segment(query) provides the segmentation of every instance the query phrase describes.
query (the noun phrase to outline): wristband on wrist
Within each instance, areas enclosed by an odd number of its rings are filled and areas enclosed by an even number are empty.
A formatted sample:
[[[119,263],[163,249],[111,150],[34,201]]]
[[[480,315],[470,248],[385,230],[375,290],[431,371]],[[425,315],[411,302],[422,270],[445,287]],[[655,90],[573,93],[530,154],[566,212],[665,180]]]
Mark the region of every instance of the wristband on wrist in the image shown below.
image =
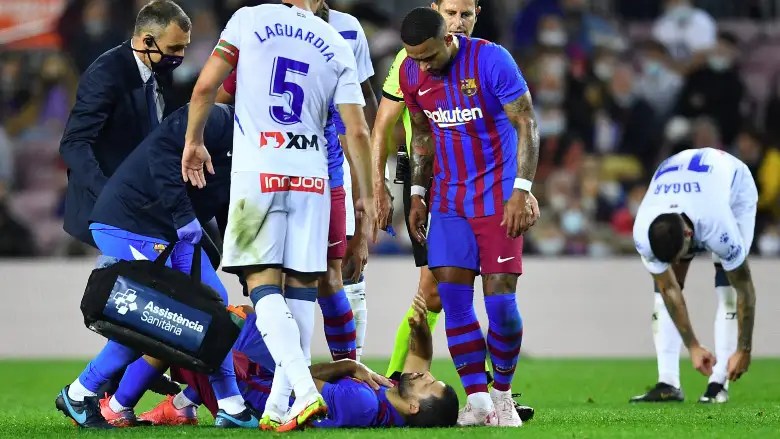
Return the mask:
[[[521,178],[516,178],[514,182],[513,188],[522,190],[530,193],[531,192],[532,182],[529,180]]]
[[[411,185],[410,195],[417,195],[423,198],[425,198],[427,191],[425,187],[418,185],[413,185],[412,187]]]

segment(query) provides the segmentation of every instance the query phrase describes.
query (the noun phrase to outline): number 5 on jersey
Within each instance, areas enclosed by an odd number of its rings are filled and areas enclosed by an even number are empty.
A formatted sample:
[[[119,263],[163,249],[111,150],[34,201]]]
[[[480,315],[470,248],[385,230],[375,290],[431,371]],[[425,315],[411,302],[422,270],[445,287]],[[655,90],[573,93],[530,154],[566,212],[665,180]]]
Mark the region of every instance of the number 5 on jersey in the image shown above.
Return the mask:
[[[300,115],[301,117],[304,101],[304,91],[302,87],[295,82],[288,81],[288,73],[292,75],[299,75],[303,77],[307,76],[309,69],[309,64],[283,57],[276,57],[274,62],[270,95],[274,97],[279,97],[285,99],[285,105],[274,105],[269,108],[272,119],[276,122],[283,125],[292,125],[301,122]]]

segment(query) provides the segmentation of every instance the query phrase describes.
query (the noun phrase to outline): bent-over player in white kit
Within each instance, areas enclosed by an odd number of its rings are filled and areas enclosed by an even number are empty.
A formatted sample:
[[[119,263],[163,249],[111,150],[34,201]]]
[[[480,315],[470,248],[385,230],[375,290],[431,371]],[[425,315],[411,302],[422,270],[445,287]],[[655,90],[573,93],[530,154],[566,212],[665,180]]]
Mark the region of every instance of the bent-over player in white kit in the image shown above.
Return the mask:
[[[728,380],[736,380],[747,371],[751,359],[752,337],[755,309],[755,293],[747,258],[753,240],[757,200],[757,189],[747,165],[725,152],[709,148],[684,150],[669,158],[658,167],[638,211],[633,230],[635,245],[645,266],[652,275],[665,305],[663,312],[658,312],[659,326],[664,323],[662,319],[673,322],[673,326],[666,324],[667,332],[673,332],[676,326],[677,335],[667,333],[666,344],[677,344],[677,357],[673,361],[679,363],[679,344],[683,342],[689,351],[694,368],[710,377],[710,387],[719,387],[711,402],[726,402]],[[731,300],[738,326],[738,334],[716,333],[717,364],[714,356],[698,342],[691,325],[682,292],[682,287],[693,254],[704,251],[712,252],[715,261],[720,263],[734,291]],[[664,383],[664,373],[659,356],[660,384],[679,387],[679,369],[676,377],[677,383]],[[717,318],[726,317],[725,305],[720,304]]]
[[[364,103],[356,72],[355,58],[345,40],[330,26],[312,13],[310,0],[290,0],[282,4],[240,8],[230,19],[212,56],[206,63],[193,90],[182,170],[185,179],[200,187],[204,185],[204,167],[213,172],[202,138],[205,117],[214,101],[218,88],[234,68],[237,73],[235,126],[229,214],[224,243],[223,270],[243,273],[257,314],[257,326],[277,365],[277,371],[261,425],[264,429],[289,430],[328,410],[315,386],[300,344],[300,333],[292,309],[288,307],[282,294],[282,270],[285,274],[284,294],[293,297],[316,295],[317,277],[325,272],[330,204],[326,147],[323,131],[330,102],[336,104],[346,127],[348,142],[347,153],[355,166],[361,195],[370,194],[368,130],[362,110]],[[363,198],[357,207],[371,209],[372,200]],[[295,390],[295,404],[287,411],[290,393]]]

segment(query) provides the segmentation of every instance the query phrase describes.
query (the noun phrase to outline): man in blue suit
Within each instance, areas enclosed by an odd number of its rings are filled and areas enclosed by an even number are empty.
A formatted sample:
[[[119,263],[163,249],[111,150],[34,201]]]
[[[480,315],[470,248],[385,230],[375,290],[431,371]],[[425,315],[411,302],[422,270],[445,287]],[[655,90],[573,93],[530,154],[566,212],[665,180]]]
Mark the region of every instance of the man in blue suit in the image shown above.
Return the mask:
[[[64,230],[75,238],[94,247],[95,243],[90,233],[88,220],[96,200],[107,181],[123,161],[159,123],[161,119],[174,110],[171,105],[165,105],[172,100],[166,93],[171,87],[162,86],[171,83],[171,72],[182,63],[184,51],[190,42],[191,21],[181,8],[171,0],[152,0],[142,8],[137,16],[132,39],[104,53],[84,72],[79,84],[76,102],[72,110],[60,144],[60,153],[68,168],[68,186],[65,205]]]

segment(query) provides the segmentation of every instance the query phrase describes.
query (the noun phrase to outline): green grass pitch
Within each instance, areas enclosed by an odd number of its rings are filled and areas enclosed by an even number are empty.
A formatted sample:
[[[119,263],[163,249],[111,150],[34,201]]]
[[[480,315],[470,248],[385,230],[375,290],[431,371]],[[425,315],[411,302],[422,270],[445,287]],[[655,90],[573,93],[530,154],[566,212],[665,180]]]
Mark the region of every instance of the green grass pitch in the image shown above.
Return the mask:
[[[328,438],[395,438],[402,433],[407,438],[451,438],[453,434],[467,433],[470,437],[490,437],[591,438],[613,437],[634,438],[717,438],[780,438],[780,359],[756,359],[741,381],[731,386],[731,401],[725,405],[707,406],[695,403],[706,386],[706,379],[693,371],[686,359],[682,361],[683,387],[687,398],[684,403],[657,405],[631,405],[627,403],[629,397],[644,390],[656,377],[654,360],[540,359],[522,359],[518,369],[514,390],[524,393],[520,401],[536,408],[536,417],[520,429],[490,429],[486,428],[423,430],[404,429],[323,431],[313,430],[291,433],[293,437],[314,436]],[[84,365],[82,361],[26,361],[0,360],[0,437],[26,438],[31,437],[246,437],[254,435],[280,435],[259,431],[221,431],[213,428],[211,417],[205,409],[200,409],[201,425],[197,427],[165,428],[147,427],[106,432],[78,430],[54,408],[54,399],[60,388],[72,381]],[[434,362],[434,374],[459,388],[455,370],[447,359]],[[157,395],[146,395],[140,404],[138,413],[149,408],[161,398]],[[366,361],[369,366],[382,373],[387,361]]]

